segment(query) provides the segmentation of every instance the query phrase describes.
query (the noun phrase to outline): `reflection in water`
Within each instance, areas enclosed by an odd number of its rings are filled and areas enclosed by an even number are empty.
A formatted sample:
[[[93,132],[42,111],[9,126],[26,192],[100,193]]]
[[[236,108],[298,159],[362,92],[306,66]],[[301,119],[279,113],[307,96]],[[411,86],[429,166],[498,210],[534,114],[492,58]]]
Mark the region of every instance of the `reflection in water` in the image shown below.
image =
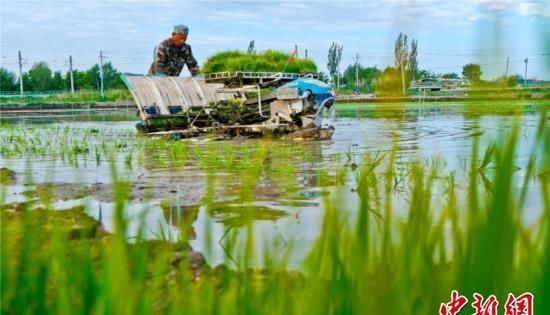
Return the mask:
[[[364,154],[387,154],[396,143],[398,172],[406,172],[407,165],[413,160],[429,162],[437,158],[446,163],[439,166],[445,176],[464,169],[471,152],[473,139],[479,139],[482,154],[491,142],[498,141],[516,126],[521,128],[517,162],[520,177],[527,162],[526,158],[533,143],[538,118],[537,113],[526,113],[519,115],[472,115],[467,112],[446,111],[441,109],[420,113],[414,109],[373,115],[357,112],[359,117],[338,117],[330,123],[337,129],[331,141],[290,143],[285,141],[257,140],[217,142],[183,143],[180,148],[165,149],[162,140],[150,140],[155,146],[137,146],[136,152],[130,152],[136,159],[129,169],[122,159],[116,165],[132,183],[131,200],[127,208],[128,217],[132,219],[128,232],[131,239],[140,229],[139,220],[143,219],[145,237],[175,240],[185,236],[196,250],[205,252],[210,263],[215,264],[226,261],[227,256],[238,256],[239,248],[228,249],[224,247],[224,239],[230,237],[238,242],[245,239],[247,223],[254,222],[255,247],[258,252],[276,240],[282,251],[291,239],[294,248],[290,263],[298,264],[316,237],[323,214],[323,198],[339,198],[342,212],[352,219],[357,208],[356,180]],[[32,159],[33,182],[55,182],[65,203],[60,201],[56,208],[69,207],[68,204],[85,203],[90,214],[97,219],[101,218],[106,229],[113,230],[112,214],[113,210],[109,163],[93,164],[93,157],[84,157],[78,167],[46,157]],[[125,130],[125,136],[116,136],[116,141],[131,143],[135,137],[132,133],[134,122],[98,122],[78,123],[61,121],[52,126],[57,127],[96,128],[113,130],[114,136],[117,130]],[[528,193],[524,215],[529,223],[541,209],[539,187],[535,186]],[[0,167],[7,167],[22,175],[26,168],[26,158],[0,159]],[[24,191],[33,188],[24,186],[20,177],[7,196],[9,202],[22,201]],[[406,215],[408,198],[396,188],[393,202],[399,214]],[[441,178],[433,187],[434,202],[444,202],[437,197],[446,189],[445,178]],[[79,199],[71,193],[74,185],[86,187],[89,198]],[[204,242],[210,239],[218,246],[209,251]],[[481,176],[483,188],[492,180],[488,176]],[[458,183],[465,178],[456,173]],[[24,126],[32,123],[26,120],[20,123]]]

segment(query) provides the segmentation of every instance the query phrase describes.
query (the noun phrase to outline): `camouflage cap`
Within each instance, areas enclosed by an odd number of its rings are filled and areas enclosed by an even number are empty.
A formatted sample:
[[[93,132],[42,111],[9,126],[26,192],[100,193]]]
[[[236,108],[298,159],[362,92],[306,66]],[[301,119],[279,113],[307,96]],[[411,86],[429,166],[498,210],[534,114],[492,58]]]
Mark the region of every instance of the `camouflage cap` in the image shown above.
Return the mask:
[[[179,25],[175,25],[173,29],[173,33],[181,34],[186,35],[188,35],[189,29],[187,26],[181,24]]]

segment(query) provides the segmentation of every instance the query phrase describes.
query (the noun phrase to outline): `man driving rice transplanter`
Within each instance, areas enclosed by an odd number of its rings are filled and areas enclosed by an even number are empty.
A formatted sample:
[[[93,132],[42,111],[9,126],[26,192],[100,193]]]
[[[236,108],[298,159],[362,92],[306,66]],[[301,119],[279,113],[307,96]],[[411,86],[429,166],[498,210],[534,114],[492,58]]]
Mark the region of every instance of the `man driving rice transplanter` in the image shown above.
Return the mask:
[[[149,70],[149,74],[162,74],[168,76],[179,76],[185,64],[193,76],[198,75],[199,73],[199,66],[192,53],[191,46],[186,42],[189,31],[188,27],[184,25],[175,25],[171,37],[162,41],[156,49],[154,60]]]

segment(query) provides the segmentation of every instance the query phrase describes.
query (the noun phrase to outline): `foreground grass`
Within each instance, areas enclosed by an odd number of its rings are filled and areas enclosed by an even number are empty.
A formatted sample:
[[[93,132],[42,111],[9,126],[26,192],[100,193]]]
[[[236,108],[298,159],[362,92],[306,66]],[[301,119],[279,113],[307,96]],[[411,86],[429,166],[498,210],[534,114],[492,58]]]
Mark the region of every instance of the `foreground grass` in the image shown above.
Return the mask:
[[[501,314],[508,293],[520,294],[529,291],[535,295],[535,314],[550,314],[550,302],[545,297],[550,294],[550,134],[546,114],[542,112],[536,140],[526,166],[519,173],[515,156],[519,129],[486,150],[481,149],[475,139],[467,168],[460,174],[442,169],[442,160],[399,162],[397,147],[385,154],[365,154],[354,179],[347,165],[343,165],[333,174],[319,171],[320,184],[337,183],[336,189],[349,189],[344,185],[350,181],[360,200],[357,209],[348,209],[338,193],[324,197],[324,217],[320,234],[298,274],[287,269],[292,241],[284,252],[274,250],[277,244],[267,244],[265,252],[255,253],[252,220],[246,220],[242,231],[246,236],[244,243],[237,242],[234,234],[226,238],[225,245],[240,252],[238,268],[232,271],[224,267],[206,268],[198,276],[186,262],[186,227],[182,225],[181,239],[173,244],[152,246],[150,241],[138,239],[130,244],[124,236],[127,225],[124,214],[129,188],[114,163],[112,168],[113,192],[116,205],[114,234],[90,233],[90,229],[51,228],[67,220],[86,226],[95,224],[76,215],[68,218],[52,213],[45,196],[45,207],[37,210],[5,208],[2,212],[2,312],[20,314],[124,314],[174,313],[204,314],[436,314],[441,303],[447,302],[453,288],[473,301],[472,294],[477,292],[485,296],[495,294],[499,301]],[[260,179],[267,176],[292,181],[292,163],[276,167],[267,170],[262,166],[272,159],[290,161],[297,156],[295,150],[280,152],[267,146],[232,148],[207,146],[193,149],[181,142],[139,140],[135,147],[147,146],[155,154],[168,153],[176,161],[191,160],[200,165],[207,174],[207,188],[203,203],[207,210],[217,208],[213,196],[216,186],[224,184],[217,179],[217,169],[236,172],[242,187],[234,193],[245,202],[252,201]],[[540,185],[542,210],[535,224],[528,225],[523,218],[527,193],[533,181]],[[67,150],[64,155],[76,160],[79,154],[89,154],[83,147],[97,148],[67,132],[66,141],[59,142]],[[51,155],[47,145],[14,140],[21,154]],[[392,196],[397,193],[406,197],[408,209],[405,215],[398,214]],[[114,150],[132,147],[106,144],[95,144],[108,158]],[[243,216],[254,217],[255,207],[243,208]],[[251,269],[257,259],[262,260],[263,270]],[[468,306],[461,313],[470,314],[474,311]],[[348,217],[349,210],[356,210],[356,217]],[[466,181],[458,182],[458,175],[465,175]],[[99,131],[90,131],[84,136],[91,137]],[[441,204],[435,202],[436,197],[445,201]],[[6,149],[2,154],[7,155],[13,151]],[[176,259],[178,252],[185,258]],[[3,141],[6,147],[13,142]]]

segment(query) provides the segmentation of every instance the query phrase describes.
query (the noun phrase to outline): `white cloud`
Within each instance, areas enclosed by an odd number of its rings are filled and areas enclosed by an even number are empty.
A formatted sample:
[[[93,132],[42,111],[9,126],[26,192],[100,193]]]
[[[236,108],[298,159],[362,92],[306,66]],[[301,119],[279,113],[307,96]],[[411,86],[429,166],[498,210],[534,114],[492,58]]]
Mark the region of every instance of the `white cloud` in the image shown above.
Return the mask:
[[[512,0],[474,0],[473,2],[477,4],[478,7],[484,8],[490,11],[499,11],[512,10],[514,6],[514,1]]]
[[[518,12],[520,15],[529,16],[541,16],[550,17],[550,2],[537,2],[525,1],[521,1],[518,5]]]
[[[114,59],[119,56],[120,67],[136,72],[148,63],[153,46],[167,36],[174,23],[191,23],[190,41],[198,58],[204,60],[210,53],[223,49],[245,49],[251,39],[256,39],[257,49],[270,48],[290,50],[295,43],[308,48],[311,56],[319,58],[318,63],[323,69],[326,56],[326,50],[332,41],[338,41],[344,45],[351,58],[358,52],[365,55],[370,54],[369,62],[378,63],[391,59],[392,47],[396,34],[402,31],[414,37],[426,34],[466,34],[468,30],[475,33],[481,30],[471,27],[487,21],[501,25],[511,23],[517,16],[531,16],[546,19],[550,14],[548,1],[478,0],[427,0],[333,1],[103,1],[22,1],[0,0],[1,56],[14,56],[20,48],[29,60],[44,60],[48,57],[60,59],[70,53],[85,66],[97,61],[98,50],[106,50]],[[466,37],[447,39],[449,43],[465,46],[477,38]],[[448,48],[437,42],[431,49]],[[421,42],[421,48],[426,47],[426,42]]]

